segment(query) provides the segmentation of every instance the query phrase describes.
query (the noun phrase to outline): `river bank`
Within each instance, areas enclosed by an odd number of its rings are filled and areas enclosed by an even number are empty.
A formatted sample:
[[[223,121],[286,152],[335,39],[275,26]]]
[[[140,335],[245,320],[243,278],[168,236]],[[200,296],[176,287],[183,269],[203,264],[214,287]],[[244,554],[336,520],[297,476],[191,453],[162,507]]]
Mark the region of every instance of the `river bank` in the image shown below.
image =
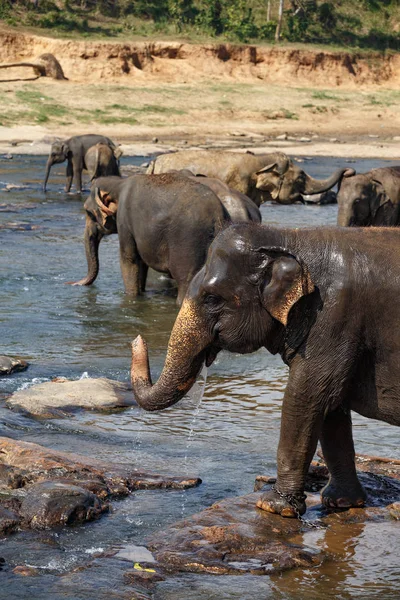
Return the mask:
[[[329,138],[314,133],[310,138],[305,135],[284,133],[274,137],[251,132],[237,131],[225,134],[212,133],[200,135],[186,131],[163,130],[159,132],[160,137],[151,137],[155,131],[145,130],[131,135],[121,127],[117,128],[101,127],[101,133],[111,136],[122,148],[124,156],[152,156],[156,154],[195,147],[204,148],[217,148],[236,151],[245,151],[249,149],[255,153],[267,153],[279,150],[293,156],[305,157],[320,156],[355,158],[368,158],[400,160],[400,136],[380,136],[376,134],[365,134],[361,136],[344,136]],[[0,127],[0,154],[9,155],[48,155],[51,143],[57,139],[85,133],[99,132],[99,129],[74,127],[57,135],[52,131],[40,126],[19,126],[15,127]]]

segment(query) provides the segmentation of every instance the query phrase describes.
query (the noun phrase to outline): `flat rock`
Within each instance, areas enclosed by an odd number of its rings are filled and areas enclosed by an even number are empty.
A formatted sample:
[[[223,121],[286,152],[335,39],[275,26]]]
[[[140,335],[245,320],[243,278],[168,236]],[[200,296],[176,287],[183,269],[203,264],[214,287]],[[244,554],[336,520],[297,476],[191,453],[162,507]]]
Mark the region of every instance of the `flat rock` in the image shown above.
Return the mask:
[[[304,545],[303,533],[311,524],[327,528],[332,535],[355,523],[376,522],[391,519],[400,519],[400,460],[359,455],[355,458],[359,477],[368,494],[368,500],[365,508],[354,508],[342,511],[329,511],[321,505],[319,492],[327,482],[329,475],[326,465],[320,461],[313,461],[306,480],[307,504],[306,520],[286,519],[256,508],[259,492],[240,497],[224,499],[205,510],[152,535],[146,544],[157,562],[154,567],[159,572],[186,572],[228,575],[249,573],[259,575],[275,573],[298,567],[309,568],[318,564],[326,558],[324,552]],[[256,480],[256,490],[268,489],[277,479],[267,476],[258,476]]]
[[[152,536],[147,544],[160,566],[167,571],[176,571],[227,575],[248,573],[262,575],[280,572],[297,567],[313,567],[322,561],[322,555],[314,550],[292,544],[289,539],[299,533],[302,525],[299,520],[284,519],[276,515],[272,515],[255,507],[259,494],[253,493],[245,496],[225,499],[205,510],[175,524]]]
[[[104,378],[86,378],[75,381],[70,381],[66,379],[60,379],[50,382],[42,383],[14,393],[7,401],[9,408],[18,409],[37,417],[46,418],[59,418],[67,416],[79,409],[100,411],[126,407],[135,405],[132,392],[126,384]]]
[[[70,453],[51,450],[37,444],[0,437],[0,532],[11,533],[17,526],[32,528],[46,528],[61,525],[69,525],[94,519],[109,509],[109,499],[126,496],[135,490],[146,489],[184,489],[196,486],[202,482],[199,478],[165,476],[131,470],[127,465],[114,464]]]
[[[20,358],[12,357],[1,355],[0,358],[0,376],[3,376],[11,374],[15,372],[23,371],[28,368],[28,363],[24,360]]]

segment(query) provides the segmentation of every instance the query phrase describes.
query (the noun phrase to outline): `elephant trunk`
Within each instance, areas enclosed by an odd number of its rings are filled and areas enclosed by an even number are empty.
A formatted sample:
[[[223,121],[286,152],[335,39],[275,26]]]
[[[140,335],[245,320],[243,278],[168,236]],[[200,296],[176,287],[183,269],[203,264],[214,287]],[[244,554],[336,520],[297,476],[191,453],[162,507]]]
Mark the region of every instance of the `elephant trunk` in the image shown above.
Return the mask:
[[[50,172],[51,167],[53,164],[52,160],[49,158],[46,164],[46,169],[45,178],[43,186],[43,192],[46,192],[46,188]]]
[[[342,168],[335,171],[329,179],[322,180],[318,180],[306,175],[304,189],[302,193],[311,195],[321,193],[327,191],[339,182],[340,182],[343,176],[349,177],[355,174],[355,170],[346,168]]]
[[[98,251],[100,242],[104,235],[99,229],[96,223],[87,214],[86,219],[86,223],[84,237],[85,249],[88,268],[88,273],[86,277],[76,282],[68,282],[73,285],[88,286],[92,284],[97,277],[99,269],[99,264]]]
[[[193,386],[206,358],[206,348],[211,344],[213,336],[193,301],[186,298],[184,301],[176,320],[170,337],[167,354],[163,370],[157,382],[152,386],[149,366],[147,345],[140,335],[132,343],[131,381],[136,401],[143,408],[148,411],[162,410],[171,406],[178,402]]]
[[[337,225],[341,227],[346,227],[351,226],[351,225],[353,221],[353,210],[351,204],[348,206],[344,206],[339,203],[339,207],[337,221]]]

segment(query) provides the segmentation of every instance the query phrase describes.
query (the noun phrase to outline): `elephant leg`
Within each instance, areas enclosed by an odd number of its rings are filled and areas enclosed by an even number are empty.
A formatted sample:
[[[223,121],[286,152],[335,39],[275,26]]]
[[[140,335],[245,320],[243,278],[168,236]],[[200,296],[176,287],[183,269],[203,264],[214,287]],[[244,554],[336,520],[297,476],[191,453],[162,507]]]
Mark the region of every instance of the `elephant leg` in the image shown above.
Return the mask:
[[[351,413],[340,407],[327,414],[323,424],[320,439],[323,454],[330,473],[330,481],[321,493],[321,498],[324,505],[331,508],[342,508],[363,506],[366,499],[366,494],[357,477],[355,465],[355,454],[352,433]]]
[[[119,231],[120,241],[120,263],[122,276],[126,293],[134,297],[136,297],[140,293],[139,268],[141,260],[137,253],[136,244],[132,237],[126,237]]]
[[[73,164],[73,168],[74,174],[73,178],[75,186],[77,192],[81,192],[82,190],[82,179],[83,161],[75,157],[74,156],[72,160]]]
[[[139,280],[139,290],[140,294],[145,292],[147,277],[148,271],[148,265],[146,265],[140,258],[139,267],[139,276],[138,274]]]
[[[69,193],[72,185],[73,175],[74,175],[73,164],[69,158],[68,160],[66,170],[66,185],[65,190],[68,194]]]
[[[324,407],[313,394],[308,384],[305,380],[306,375],[301,376],[301,371],[306,372],[305,366],[300,363],[299,367],[300,376],[296,377],[291,371],[283,402],[280,435],[278,450],[277,466],[278,475],[275,489],[264,493],[257,502],[257,507],[272,513],[280,514],[285,517],[296,517],[303,514],[306,510],[304,490],[305,478],[316,449],[323,419]]]

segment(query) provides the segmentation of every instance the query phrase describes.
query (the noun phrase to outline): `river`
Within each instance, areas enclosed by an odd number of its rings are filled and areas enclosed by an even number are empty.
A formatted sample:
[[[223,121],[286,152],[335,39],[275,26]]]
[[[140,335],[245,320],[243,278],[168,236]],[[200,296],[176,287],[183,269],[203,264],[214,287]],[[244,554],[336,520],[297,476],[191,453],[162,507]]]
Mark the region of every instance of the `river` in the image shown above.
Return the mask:
[[[113,511],[97,521],[82,526],[42,532],[20,532],[0,541],[0,555],[11,565],[33,565],[39,568],[39,577],[16,577],[9,570],[1,575],[0,599],[69,600],[124,598],[115,587],[117,574],[110,570],[103,578],[85,581],[84,572],[67,578],[59,576],[87,562],[94,551],[141,543],[150,532],[199,511],[222,498],[251,492],[256,474],[275,474],[282,397],[288,373],[279,356],[270,356],[265,349],[246,356],[221,353],[208,372],[207,387],[201,406],[193,396],[163,413],[146,413],[133,408],[112,414],[78,413],[69,419],[44,421],[30,419],[6,409],[3,398],[17,389],[58,376],[72,378],[104,376],[124,381],[129,378],[130,342],[140,331],[148,342],[154,376],[161,371],[171,327],[177,313],[174,295],[161,275],[151,272],[146,295],[135,300],[125,298],[119,265],[117,236],[111,236],[100,243],[100,275],[93,286],[86,288],[65,285],[66,281],[77,280],[87,273],[82,238],[85,219],[81,196],[63,194],[65,165],[54,165],[46,197],[41,191],[46,156],[16,156],[11,160],[0,159],[0,189],[5,183],[28,186],[1,193],[0,204],[8,203],[14,212],[0,212],[0,223],[23,222],[27,231],[0,230],[0,354],[19,355],[31,362],[28,371],[0,380],[0,418],[3,435],[63,450],[131,464],[145,471],[201,476],[203,485],[186,491],[141,491],[113,504]],[[186,575],[169,579],[158,585],[154,597],[158,600],[340,598],[400,598],[400,565],[396,548],[399,538],[399,524],[386,522],[357,525],[334,541],[319,531],[303,534],[307,545],[328,549],[337,559],[310,571],[294,571],[277,577]],[[357,452],[400,458],[397,428],[354,415],[354,437]],[[263,222],[290,226],[335,225],[337,206],[283,206],[267,204],[262,207]],[[306,159],[302,166],[313,176],[325,177],[343,164],[362,172],[378,166],[391,166],[390,161],[320,158]],[[144,157],[123,158],[122,164],[142,164]]]

